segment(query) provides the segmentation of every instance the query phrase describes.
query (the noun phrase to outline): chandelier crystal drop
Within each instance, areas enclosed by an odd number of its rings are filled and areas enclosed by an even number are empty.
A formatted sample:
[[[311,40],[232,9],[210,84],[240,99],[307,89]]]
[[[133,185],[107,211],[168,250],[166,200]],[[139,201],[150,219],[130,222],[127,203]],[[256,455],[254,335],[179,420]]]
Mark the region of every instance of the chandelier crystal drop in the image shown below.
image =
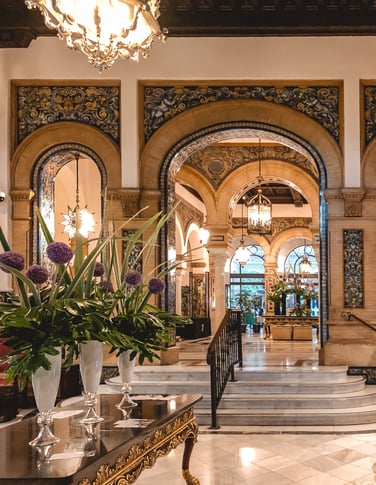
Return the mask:
[[[49,28],[57,30],[58,37],[66,41],[68,47],[82,52],[88,57],[89,63],[100,71],[110,69],[118,58],[137,61],[141,58],[147,58],[153,39],[165,40],[165,32],[162,32],[158,23],[160,0],[24,0],[28,8],[38,8],[43,15],[45,24]]]

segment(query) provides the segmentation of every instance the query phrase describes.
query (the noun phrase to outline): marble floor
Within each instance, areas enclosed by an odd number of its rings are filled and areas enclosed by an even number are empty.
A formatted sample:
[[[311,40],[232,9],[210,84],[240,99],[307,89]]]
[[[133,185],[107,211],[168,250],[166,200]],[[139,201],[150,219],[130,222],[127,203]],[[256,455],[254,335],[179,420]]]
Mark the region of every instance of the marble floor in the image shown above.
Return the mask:
[[[315,432],[310,428],[265,430],[265,432],[255,432],[251,429],[226,427],[215,431],[202,427],[199,431],[198,440],[193,450],[190,466],[191,473],[199,479],[201,485],[286,485],[290,484],[309,485],[351,485],[370,485],[376,483],[376,432],[368,432],[366,428],[361,431],[349,428],[346,433],[331,433]],[[264,340],[263,336],[248,332],[243,336],[244,366],[258,366],[262,367],[275,366],[317,365],[317,355],[318,345],[315,339],[311,342],[297,342]],[[179,446],[166,457],[160,458],[154,467],[143,472],[137,482],[141,485],[184,485],[185,483],[180,473],[180,466],[183,450],[183,446]],[[202,341],[194,343],[181,342],[182,355],[179,365],[204,365],[207,342]]]

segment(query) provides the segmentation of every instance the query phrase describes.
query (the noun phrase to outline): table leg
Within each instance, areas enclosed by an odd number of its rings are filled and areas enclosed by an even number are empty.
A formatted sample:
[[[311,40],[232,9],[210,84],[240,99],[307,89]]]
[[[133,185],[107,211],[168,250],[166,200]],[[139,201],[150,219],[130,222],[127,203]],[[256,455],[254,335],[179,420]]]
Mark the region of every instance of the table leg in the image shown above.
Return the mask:
[[[199,479],[191,475],[189,469],[189,465],[190,459],[194,444],[196,440],[196,436],[191,435],[186,438],[184,446],[184,450],[182,464],[182,473],[187,485],[200,485]]]

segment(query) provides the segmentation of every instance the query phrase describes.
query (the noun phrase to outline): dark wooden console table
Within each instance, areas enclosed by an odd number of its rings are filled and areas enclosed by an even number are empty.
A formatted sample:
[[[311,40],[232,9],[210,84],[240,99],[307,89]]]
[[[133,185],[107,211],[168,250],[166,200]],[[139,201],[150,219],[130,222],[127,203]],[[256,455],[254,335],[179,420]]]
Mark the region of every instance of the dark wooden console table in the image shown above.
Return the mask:
[[[79,424],[81,401],[57,409],[53,427],[54,434],[60,438],[60,442],[53,446],[50,459],[45,461],[38,460],[38,452],[27,443],[37,435],[38,426],[34,416],[0,429],[0,484],[19,485],[127,485],[135,482],[143,470],[154,465],[158,457],[163,456],[184,442],[183,464],[183,477],[188,485],[199,485],[199,480],[191,475],[189,469],[190,456],[197,438],[198,429],[192,406],[203,398],[198,395],[183,395],[162,399],[145,399],[137,401],[138,405],[133,411],[129,423],[123,423],[120,411],[115,407],[121,398],[121,394],[103,394],[98,397],[98,411],[105,420],[95,427],[93,434],[88,433],[84,426]]]

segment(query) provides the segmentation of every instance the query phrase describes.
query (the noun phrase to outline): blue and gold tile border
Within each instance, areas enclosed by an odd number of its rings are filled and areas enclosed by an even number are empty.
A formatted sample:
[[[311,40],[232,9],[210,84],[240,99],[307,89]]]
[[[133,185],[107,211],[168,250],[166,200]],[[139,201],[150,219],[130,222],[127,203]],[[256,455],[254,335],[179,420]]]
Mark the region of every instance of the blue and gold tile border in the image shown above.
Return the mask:
[[[193,83],[189,81],[139,81],[139,88],[142,107],[141,112],[142,119],[141,124],[142,133],[140,138],[145,144],[157,130],[165,123],[181,113],[198,106],[219,101],[239,99],[250,100],[259,100],[282,105],[303,113],[322,125],[333,137],[341,145],[342,137],[343,85],[342,81],[310,81],[246,82],[242,82],[202,81]]]
[[[363,277],[363,230],[343,230],[344,269],[344,308],[363,308],[364,304]]]
[[[73,80],[67,81],[37,80],[33,81],[13,80],[12,85],[12,98],[14,117],[15,121],[13,147],[14,149],[29,135],[43,126],[64,121],[74,121],[90,125],[99,129],[120,145],[120,81],[83,81]]]

